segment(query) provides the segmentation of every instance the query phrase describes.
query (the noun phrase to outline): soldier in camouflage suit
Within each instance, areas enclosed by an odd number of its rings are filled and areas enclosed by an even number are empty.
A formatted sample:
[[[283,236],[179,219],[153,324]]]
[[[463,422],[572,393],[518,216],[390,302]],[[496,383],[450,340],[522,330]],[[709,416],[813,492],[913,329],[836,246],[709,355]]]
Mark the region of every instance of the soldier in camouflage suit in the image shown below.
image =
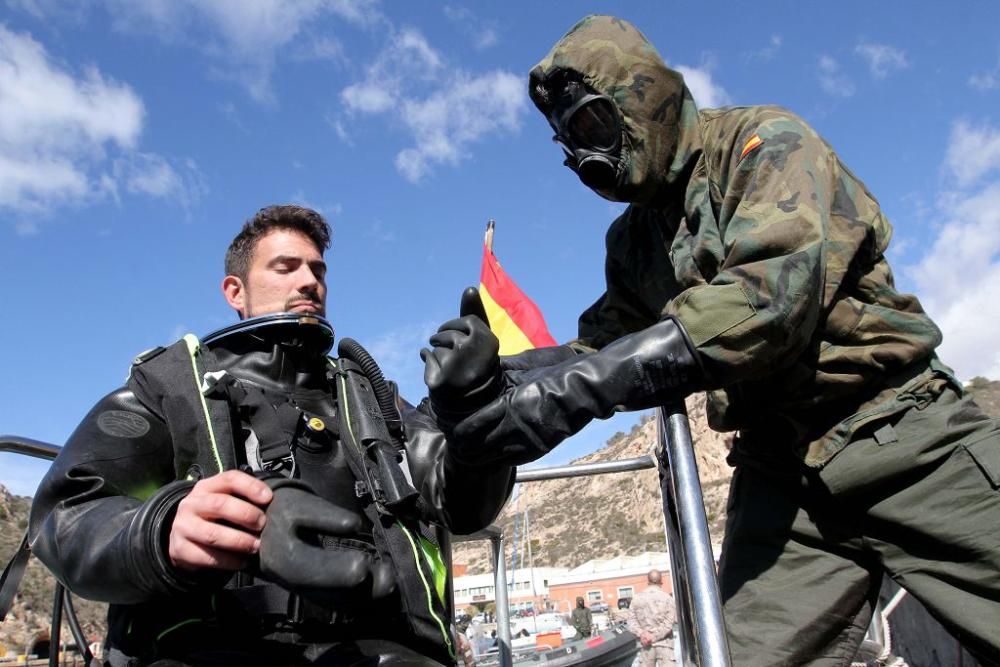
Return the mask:
[[[673,627],[675,620],[675,607],[673,597],[662,589],[662,576],[660,570],[652,569],[647,576],[649,587],[635,595],[629,608],[631,618],[629,625],[639,636],[641,646],[640,653],[640,667],[670,667],[675,665],[673,639]]]
[[[735,466],[719,576],[734,665],[848,665],[869,622],[883,574],[888,574],[920,600],[961,642],[991,664],[1000,664],[1000,428],[973,403],[934,352],[942,337],[915,297],[897,292],[885,254],[892,231],[876,200],[813,129],[787,110],[770,106],[698,110],[680,74],[667,68],[655,49],[633,25],[616,18],[591,15],[574,26],[530,74],[529,95],[553,127],[570,169],[605,199],[631,203],[607,231],[606,292],[580,317],[579,338],[568,345],[529,353],[530,359],[504,360],[503,368],[544,367],[507,373],[508,391],[453,427],[454,436],[490,453],[497,462],[521,463],[537,458],[591,420],[624,409],[640,409],[701,389],[708,391],[709,424],[718,431],[738,431],[729,462]]]

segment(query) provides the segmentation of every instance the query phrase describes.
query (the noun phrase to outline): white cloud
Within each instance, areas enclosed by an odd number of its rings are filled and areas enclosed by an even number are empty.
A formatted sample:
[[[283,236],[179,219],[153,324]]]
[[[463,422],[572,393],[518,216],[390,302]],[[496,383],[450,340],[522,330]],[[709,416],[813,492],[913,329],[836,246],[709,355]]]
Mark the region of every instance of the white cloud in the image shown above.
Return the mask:
[[[909,67],[905,52],[889,45],[870,43],[863,43],[856,47],[855,52],[867,61],[871,74],[876,78],[881,79],[886,77],[891,72]]]
[[[354,142],[343,119],[337,114],[329,111],[325,116],[325,119],[334,130],[340,141],[349,146],[354,146]]]
[[[58,62],[31,35],[15,33],[0,24],[0,207],[20,215],[44,213],[60,206],[85,204],[108,197],[120,203],[120,192],[169,199],[188,209],[206,189],[196,165],[189,161],[173,165],[164,157],[138,149],[145,113],[143,102],[127,84],[114,81],[90,65],[77,74]],[[37,231],[37,225],[17,225],[19,233]]]
[[[961,379],[968,380],[975,376],[984,376],[1000,380],[1000,348],[997,344],[996,324],[1000,319],[1000,261],[1000,179],[971,188],[941,192],[936,205],[940,223],[937,236],[924,256],[916,264],[904,268],[906,275],[918,285],[921,302],[943,331],[944,341],[939,351],[943,360],[954,368]],[[1000,141],[1000,129],[984,126],[972,130],[962,121],[958,121],[952,131],[952,145],[946,160],[946,168],[955,170],[953,150],[969,141]],[[974,169],[978,176],[972,179],[956,174],[960,184],[975,185],[986,170]],[[1000,166],[1000,156],[994,156],[993,167]]]
[[[417,182],[425,176],[432,165],[440,163],[454,165],[466,156],[466,147],[484,135],[503,130],[513,131],[519,127],[519,116],[527,108],[522,78],[508,72],[496,71],[485,75],[475,76],[460,73],[443,88],[421,100],[407,100],[402,109],[403,120],[410,129],[416,142],[415,146],[401,151],[396,157],[396,166],[409,181]]]
[[[468,155],[468,146],[489,133],[517,130],[520,117],[527,107],[522,78],[502,70],[476,76],[460,70],[443,77],[444,59],[417,30],[407,29],[396,34],[368,70],[364,80],[343,88],[340,98],[348,111],[358,114],[389,113],[408,130],[415,144],[397,153],[395,161],[398,171],[410,182],[420,182],[436,164],[457,164]],[[340,120],[334,126],[341,138],[348,134]]]
[[[818,60],[819,78],[821,89],[828,94],[837,97],[851,97],[855,92],[855,87],[851,79],[841,72],[840,67],[836,60],[829,56],[824,55]]]
[[[969,76],[969,85],[979,90],[984,91],[994,90],[1000,88],[1000,77],[996,71]]]
[[[179,205],[189,213],[191,209],[208,190],[206,183],[196,163],[190,159],[174,164],[162,157],[153,153],[132,152],[115,161],[113,170],[115,177],[113,182],[123,184],[127,193],[143,195],[170,200]]]
[[[18,211],[41,211],[55,204],[84,200],[99,189],[95,182],[97,168],[111,149],[128,150],[137,144],[145,114],[142,102],[128,86],[106,78],[95,68],[88,66],[78,78],[52,60],[42,46],[28,35],[15,33],[0,24],[0,206]]]
[[[682,75],[696,103],[699,108],[712,108],[726,105],[730,103],[730,96],[722,87],[713,81],[710,66],[705,66],[697,68],[680,65],[674,66]]]
[[[907,275],[921,288],[919,293],[922,303],[944,332],[944,341],[940,349],[941,358],[954,368],[961,379],[968,380],[978,375],[1000,380],[1000,348],[997,344],[996,324],[1000,319],[1000,264],[1000,183],[994,183],[972,194],[950,193],[942,196],[939,208],[944,220],[936,241],[918,264],[907,268]]]
[[[969,187],[991,171],[1000,169],[1000,130],[984,124],[972,126],[968,121],[960,120],[953,126],[946,157],[945,165],[960,187]]]
[[[475,48],[479,50],[484,50],[496,45],[499,40],[496,30],[485,21],[479,18],[469,8],[450,5],[446,5],[443,9],[444,16],[457,26],[472,42]]]
[[[433,80],[442,65],[443,59],[429,44],[419,32],[412,29],[405,29],[393,35],[387,45],[367,69],[364,80],[345,87],[340,94],[341,99],[349,111],[364,113],[382,113],[399,106],[408,84],[413,82]]]
[[[349,109],[365,113],[378,113],[386,111],[395,104],[395,98],[393,92],[381,87],[375,83],[366,81],[348,86],[341,93],[341,98]]]
[[[969,85],[981,91],[988,91],[1000,88],[1000,69],[992,71],[970,76],[969,81]]]
[[[991,70],[969,76],[968,82],[970,86],[984,92],[1000,89],[1000,60],[997,65]]]
[[[386,225],[381,219],[376,219],[368,229],[368,234],[380,243],[394,243],[397,239],[396,234],[392,227]]]
[[[151,35],[162,40],[192,43],[225,65],[220,74],[238,80],[257,101],[274,102],[271,78],[279,53],[288,50],[292,57],[342,59],[343,49],[339,42],[330,34],[313,34],[309,29],[317,19],[331,15],[354,25],[370,26],[383,19],[376,0],[189,0],[102,0],[99,4],[105,8],[118,30]],[[19,0],[15,3],[21,9],[40,17],[67,14],[77,3],[68,0]]]
[[[421,33],[413,29],[404,29],[398,35],[393,46],[401,56],[412,58],[416,57],[416,61],[411,65],[423,70],[435,71],[442,66],[442,58],[428,43]]]
[[[780,51],[783,41],[780,35],[772,35],[768,41],[768,45],[757,50],[748,52],[744,54],[744,59],[751,61],[762,62],[767,62],[773,60]]]
[[[341,203],[337,202],[320,205],[308,198],[301,188],[292,194],[289,200],[292,203],[309,208],[319,213],[326,218],[328,223],[332,224],[330,218],[338,216],[342,213],[343,207]]]
[[[128,190],[134,193],[138,192],[160,197],[173,193],[181,189],[181,183],[179,175],[163,158],[155,155],[138,153],[128,165],[125,183]]]

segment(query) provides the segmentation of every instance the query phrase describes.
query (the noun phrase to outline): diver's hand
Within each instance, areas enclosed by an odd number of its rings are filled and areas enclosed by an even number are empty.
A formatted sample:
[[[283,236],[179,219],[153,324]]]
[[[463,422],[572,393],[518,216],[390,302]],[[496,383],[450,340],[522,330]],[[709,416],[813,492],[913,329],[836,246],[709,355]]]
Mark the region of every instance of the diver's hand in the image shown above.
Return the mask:
[[[259,558],[259,575],[289,590],[304,595],[321,604],[334,604],[339,600],[355,599],[359,602],[384,597],[396,588],[390,565],[380,559],[373,544],[362,539],[363,522],[359,514],[320,497],[301,481],[278,477],[266,480],[273,490],[273,499],[267,510],[267,522],[261,534]]]
[[[424,380],[428,387],[431,403],[437,415],[446,419],[467,415],[494,399],[501,391],[501,381],[499,355],[499,341],[490,329],[484,308],[477,289],[470,287],[462,295],[460,317],[444,323],[430,339],[432,349],[422,349],[420,355],[425,364]]]
[[[244,567],[250,557],[258,551],[260,543],[259,536],[266,523],[264,508],[272,501],[272,492],[265,483],[243,472],[231,470],[198,481],[187,496],[179,502],[168,540],[168,555],[172,564],[179,569],[191,571],[207,568],[236,571]]]

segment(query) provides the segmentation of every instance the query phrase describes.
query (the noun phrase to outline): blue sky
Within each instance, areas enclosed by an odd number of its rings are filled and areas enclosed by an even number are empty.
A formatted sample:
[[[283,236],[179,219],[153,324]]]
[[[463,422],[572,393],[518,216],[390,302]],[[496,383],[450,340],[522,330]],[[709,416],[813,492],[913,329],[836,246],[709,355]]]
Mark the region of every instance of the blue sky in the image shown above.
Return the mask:
[[[61,444],[97,398],[121,384],[133,355],[190,331],[202,334],[234,321],[219,292],[223,251],[243,220],[268,203],[298,202],[320,209],[334,228],[328,312],[339,334],[361,341],[413,401],[423,394],[418,350],[440,322],[454,316],[462,287],[477,283],[482,235],[487,218],[498,220],[495,249],[504,266],[541,307],[557,340],[572,339],[577,315],[603,291],[603,231],[621,209],[594,196],[564,167],[547,125],[526,99],[526,72],[578,18],[594,10],[631,19],[685,76],[700,106],[772,103],[793,109],[816,127],[879,199],[897,229],[890,254],[900,286],[916,292],[946,333],[941,355],[965,380],[977,375],[1000,378],[996,324],[1000,317],[1000,4],[985,2],[843,2],[836,6],[797,2],[732,3],[394,2],[347,0],[9,0],[0,6],[0,388],[0,431]],[[542,462],[561,463],[589,452],[637,419],[628,414],[590,428],[554,451]],[[0,454],[0,481],[19,494],[32,494],[45,463]]]

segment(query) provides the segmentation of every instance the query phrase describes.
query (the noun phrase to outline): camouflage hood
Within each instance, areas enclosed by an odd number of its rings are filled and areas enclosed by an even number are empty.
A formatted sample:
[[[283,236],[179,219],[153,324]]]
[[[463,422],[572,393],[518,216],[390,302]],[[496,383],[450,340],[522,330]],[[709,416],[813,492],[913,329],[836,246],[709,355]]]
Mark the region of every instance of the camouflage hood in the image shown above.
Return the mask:
[[[701,149],[697,109],[680,73],[668,68],[656,50],[640,31],[627,21],[609,16],[591,15],[581,20],[560,39],[545,58],[531,70],[529,77],[529,96],[546,117],[552,105],[551,83],[568,73],[579,75],[584,83],[598,93],[611,97],[620,112],[623,126],[622,157],[625,173],[614,195],[615,200],[646,204],[663,195],[668,186],[680,182],[690,170]]]

